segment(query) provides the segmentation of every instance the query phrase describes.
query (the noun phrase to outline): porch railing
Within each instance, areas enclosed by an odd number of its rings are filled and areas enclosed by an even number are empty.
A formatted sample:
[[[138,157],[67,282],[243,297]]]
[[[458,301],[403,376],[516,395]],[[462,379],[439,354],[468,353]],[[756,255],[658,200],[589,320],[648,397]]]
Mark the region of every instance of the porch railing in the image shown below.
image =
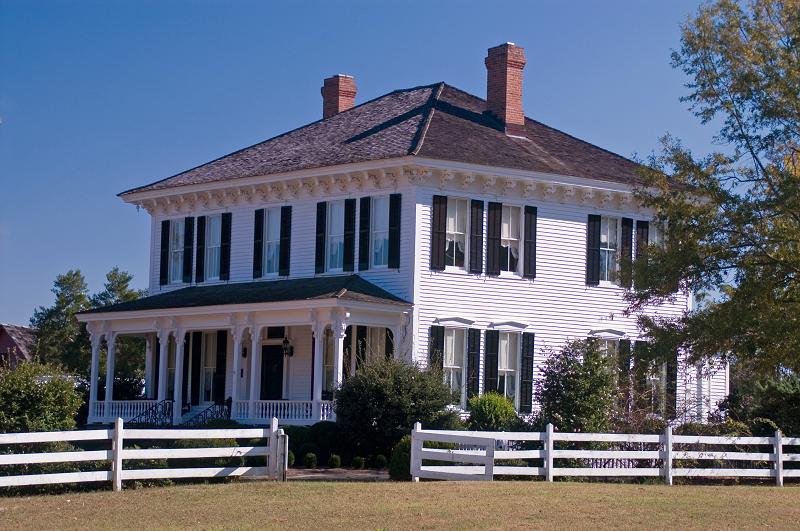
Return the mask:
[[[323,420],[334,420],[333,401],[319,401],[319,413],[315,413],[315,401],[281,400],[261,400],[253,402],[244,400],[234,401],[232,414],[234,419],[247,419],[253,421],[268,420],[274,417],[281,421],[312,422]]]
[[[98,421],[107,420],[112,421],[117,418],[121,418],[124,420],[129,420],[140,415],[157,402],[154,400],[116,400],[111,402],[99,401],[92,402],[90,420]]]

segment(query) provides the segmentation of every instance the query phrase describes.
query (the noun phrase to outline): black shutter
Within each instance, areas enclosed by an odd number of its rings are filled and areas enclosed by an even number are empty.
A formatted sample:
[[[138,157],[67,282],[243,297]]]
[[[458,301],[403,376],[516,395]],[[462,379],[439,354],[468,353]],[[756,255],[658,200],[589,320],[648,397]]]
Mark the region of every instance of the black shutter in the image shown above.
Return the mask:
[[[263,275],[263,257],[264,235],[265,209],[257,209],[255,212],[253,258],[253,278],[261,278]]]
[[[205,236],[206,216],[199,216],[197,219],[197,241],[195,257],[195,282],[200,283],[204,281],[204,270],[205,248]]]
[[[649,221],[636,220],[636,256],[637,260],[641,259],[645,261],[647,260],[647,249],[649,241]]]
[[[360,370],[366,360],[367,338],[367,326],[356,326],[356,371]]]
[[[317,202],[317,208],[315,254],[315,273],[318,274],[325,272],[325,256],[327,204],[326,202]]]
[[[344,205],[344,222],[343,251],[344,255],[343,260],[343,271],[354,271],[355,259],[355,242],[356,208],[356,199],[346,199]]]
[[[620,385],[627,385],[631,370],[632,353],[631,350],[631,341],[626,339],[620,339],[618,346],[618,366],[620,378]]]
[[[431,229],[430,270],[445,270],[446,238],[447,204],[447,196],[433,195]]]
[[[387,359],[393,358],[394,354],[394,336],[392,330],[386,327],[385,332],[385,355]]]
[[[401,227],[401,209],[402,203],[401,194],[396,193],[389,196],[389,232],[388,267],[392,269],[399,269],[400,265],[400,249]]]
[[[519,413],[532,413],[533,391],[534,355],[534,349],[535,337],[533,333],[522,333],[522,343],[520,365],[520,388]]]
[[[360,199],[359,212],[359,240],[358,267],[359,271],[369,270],[370,260],[370,217],[371,197],[363,197]]]
[[[495,330],[486,330],[485,335],[484,374],[484,393],[493,392],[498,392],[498,362],[499,340],[499,331]]]
[[[183,339],[184,344],[183,351],[184,352],[183,359],[183,366],[182,371],[183,375],[182,394],[182,411],[187,411],[190,403],[189,388],[190,376],[189,372],[190,366],[190,356],[195,355],[189,350],[190,346],[190,339],[192,334],[186,333]],[[199,345],[199,340],[197,342]]]
[[[640,409],[646,407],[652,407],[650,400],[648,385],[648,378],[651,373],[651,367],[648,342],[644,341],[635,341],[633,345],[633,381],[632,385],[633,389],[633,405],[634,409]]]
[[[169,283],[169,256],[170,250],[169,246],[170,240],[170,220],[162,220],[161,225],[160,270],[159,269],[160,278],[160,285],[165,285]]]
[[[537,222],[537,208],[532,206],[525,206],[524,209],[523,235],[524,239],[523,244],[523,278],[536,278],[536,244]]]
[[[154,372],[153,385],[152,389],[148,388],[148,397],[151,399],[158,399],[158,393],[160,374],[160,341],[156,335],[154,343],[155,354],[153,362]]]
[[[293,207],[287,205],[281,207],[279,265],[279,276],[290,276],[291,242],[292,208]]]
[[[470,228],[469,251],[469,273],[480,274],[483,272],[483,226],[484,204],[483,200],[471,200],[470,205]]]
[[[201,372],[202,364],[202,342],[203,336],[202,332],[192,332],[191,337],[191,405],[198,405],[200,402],[200,380],[202,376]],[[188,358],[187,353],[184,354],[184,361]],[[186,387],[184,387],[184,398],[186,395]]]
[[[227,281],[230,277],[231,242],[232,220],[232,213],[223,213],[221,216],[221,226],[220,269],[219,276],[220,280]]]
[[[194,234],[194,217],[186,217],[184,220],[184,243],[183,266],[183,283],[191,283],[192,279],[193,246]]]
[[[667,418],[671,419],[675,418],[676,412],[678,368],[678,353],[674,350],[668,353],[668,357],[666,361],[666,375],[665,398],[665,409]]]
[[[346,381],[350,375],[352,365],[353,347],[353,342],[352,338],[353,330],[357,326],[351,325],[346,327],[343,342],[343,377]]]
[[[222,404],[225,400],[225,379],[227,359],[227,330],[219,330],[216,336],[216,364],[213,379],[213,394],[212,398],[215,404]]]
[[[429,351],[428,366],[440,370],[443,368],[444,345],[444,327],[440,326],[431,326],[429,329]]]
[[[586,269],[586,281],[587,285],[598,285],[600,274],[600,241],[601,219],[600,215],[592,215],[588,215],[587,232],[587,246]]]
[[[479,395],[479,371],[480,349],[480,330],[471,328],[467,330],[467,363],[466,372],[467,376],[466,381],[466,394],[467,399]]]
[[[316,365],[316,349],[315,344],[317,340],[316,336],[312,331],[311,348],[311,377],[310,396],[309,400],[314,400],[314,391],[315,387],[314,374],[314,369],[313,369]]]
[[[621,240],[620,244],[621,258],[621,263],[629,265],[632,259],[633,231],[633,220],[630,218],[625,218],[623,217],[621,221]],[[624,275],[623,282],[623,287],[631,287],[630,275]]]
[[[502,217],[502,203],[489,202],[488,207],[487,234],[487,275],[500,275],[500,270],[501,233]]]

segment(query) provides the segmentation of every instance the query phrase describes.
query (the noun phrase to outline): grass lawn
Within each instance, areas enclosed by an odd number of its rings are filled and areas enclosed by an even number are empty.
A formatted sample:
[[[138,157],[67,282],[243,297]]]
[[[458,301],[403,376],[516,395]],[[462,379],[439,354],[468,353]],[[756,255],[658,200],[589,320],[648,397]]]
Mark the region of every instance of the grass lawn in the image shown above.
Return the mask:
[[[515,528],[548,527],[585,529],[595,527],[634,528],[693,528],[718,529],[767,527],[796,529],[800,520],[800,487],[678,486],[524,482],[329,483],[296,481],[282,484],[267,482],[244,482],[210,485],[190,485],[132,490],[116,493],[108,491],[47,496],[0,498],[0,529],[123,528],[163,528],[168,527],[305,529],[315,531],[339,528],[357,529],[452,528]]]

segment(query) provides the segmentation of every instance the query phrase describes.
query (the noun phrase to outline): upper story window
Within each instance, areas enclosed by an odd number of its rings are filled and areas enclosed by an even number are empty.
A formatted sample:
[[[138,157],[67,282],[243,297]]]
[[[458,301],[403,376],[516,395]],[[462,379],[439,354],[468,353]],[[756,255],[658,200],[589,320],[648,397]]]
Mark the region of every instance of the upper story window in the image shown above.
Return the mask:
[[[444,348],[442,364],[444,374],[445,382],[450,388],[460,396],[462,395],[464,378],[465,352],[465,330],[456,328],[446,328],[444,334]]]
[[[219,280],[220,276],[221,252],[221,219],[221,215],[212,215],[206,217],[205,237],[205,279],[211,281]]]
[[[467,223],[468,208],[466,199],[451,198],[447,197],[447,202],[445,266],[463,269],[465,266]]]
[[[503,271],[518,273],[520,262],[520,207],[507,205],[502,205],[501,236],[500,269]]]
[[[383,267],[388,266],[389,248],[389,196],[372,197],[371,212],[371,223],[372,231],[371,242],[372,254],[371,259],[372,263],[372,267]]]
[[[517,408],[517,384],[520,346],[519,343],[520,334],[512,332],[500,332],[499,337],[498,362],[498,392],[509,398]]]
[[[170,251],[169,266],[169,279],[170,283],[183,283],[184,242],[184,219],[175,219],[170,221],[170,228],[169,247]]]
[[[339,272],[343,271],[344,252],[344,200],[328,201],[327,210],[328,215],[326,239],[327,243],[326,270],[332,272]]]
[[[602,216],[600,220],[600,281],[609,282],[617,282],[619,229],[620,222],[619,218]]]
[[[281,236],[281,207],[265,208],[264,219],[263,272],[266,275],[277,275],[279,271]]]

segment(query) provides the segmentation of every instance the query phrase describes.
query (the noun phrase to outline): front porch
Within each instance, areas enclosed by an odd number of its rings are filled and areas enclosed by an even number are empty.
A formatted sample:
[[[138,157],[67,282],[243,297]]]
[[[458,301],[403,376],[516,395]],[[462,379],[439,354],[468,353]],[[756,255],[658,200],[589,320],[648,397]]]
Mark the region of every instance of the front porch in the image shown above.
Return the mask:
[[[335,419],[332,400],[334,390],[365,361],[375,357],[400,355],[410,333],[410,305],[394,300],[371,300],[362,293],[353,301],[341,289],[330,296],[314,300],[271,301],[246,305],[228,304],[184,307],[175,305],[176,292],[146,298],[144,306],[125,303],[78,315],[91,333],[92,357],[88,423],[111,423],[115,418],[147,424],[197,425],[213,418],[228,418],[247,425],[267,424],[274,417],[284,424],[306,424]],[[116,342],[122,336],[142,336],[145,341],[144,396],[135,400],[119,400],[114,397]],[[106,355],[105,399],[97,399],[101,353]],[[165,308],[152,302],[159,298],[167,299]],[[258,284],[281,284],[298,281],[278,281]],[[178,291],[209,289],[193,287]]]

